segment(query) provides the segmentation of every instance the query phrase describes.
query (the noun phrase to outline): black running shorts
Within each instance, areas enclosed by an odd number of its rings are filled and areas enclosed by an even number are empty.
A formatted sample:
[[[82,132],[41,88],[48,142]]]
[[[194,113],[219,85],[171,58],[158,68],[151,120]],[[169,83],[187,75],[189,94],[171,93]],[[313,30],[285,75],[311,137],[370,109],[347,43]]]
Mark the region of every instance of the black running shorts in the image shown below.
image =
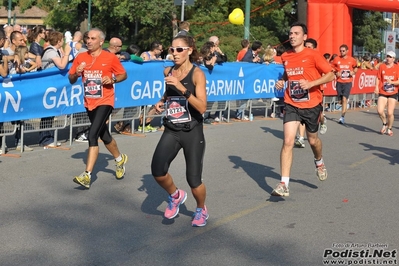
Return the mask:
[[[397,99],[398,98],[398,94],[393,94],[389,95],[379,94],[379,97],[384,97],[390,99],[388,98],[392,98]]]
[[[300,124],[305,124],[306,130],[311,133],[315,133],[318,131],[319,127],[319,123],[323,108],[321,104],[318,105],[312,108],[298,108],[288,104],[286,104],[285,109],[284,121],[282,122],[284,123],[292,121],[298,121],[302,123]]]

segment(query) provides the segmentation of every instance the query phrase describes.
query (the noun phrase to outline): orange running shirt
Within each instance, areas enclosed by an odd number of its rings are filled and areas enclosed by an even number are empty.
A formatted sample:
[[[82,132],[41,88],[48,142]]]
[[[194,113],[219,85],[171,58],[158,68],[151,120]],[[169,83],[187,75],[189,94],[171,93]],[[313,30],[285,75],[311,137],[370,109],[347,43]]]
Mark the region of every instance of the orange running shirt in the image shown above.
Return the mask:
[[[91,56],[88,52],[80,53],[75,59],[69,71],[69,74],[75,74],[77,66],[78,66],[83,62],[87,63],[82,74],[82,78],[84,98],[84,106],[90,111],[101,105],[109,105],[114,107],[115,96],[114,93],[114,86],[111,84],[102,85],[102,78],[106,76],[113,78],[112,77],[126,72],[119,60],[113,53],[103,51],[96,57]]]
[[[348,83],[353,81],[353,77],[349,74],[357,67],[357,61],[352,57],[348,56],[345,58],[343,58],[339,56],[338,56],[333,60],[332,65],[336,72],[337,71],[342,71],[340,76],[337,78],[337,82],[344,83]]]
[[[393,95],[397,93],[398,93],[398,86],[390,84],[385,83],[386,80],[396,81],[399,80],[399,66],[395,64],[392,67],[388,68],[386,64],[381,64],[378,71],[377,76],[380,82],[379,83],[379,94],[382,95],[388,95],[386,96]]]
[[[308,90],[303,90],[299,85],[299,80],[304,79],[310,81],[318,80],[322,75],[333,71],[332,67],[318,51],[311,49],[304,49],[300,52],[296,54],[293,50],[286,52],[281,56],[282,60],[288,80],[287,89],[286,87],[284,98],[285,103],[289,104],[298,108],[312,108],[322,103],[323,97],[321,89],[321,86],[315,86]]]
[[[274,59],[274,63],[277,64],[282,64],[282,61],[281,56],[274,56],[273,59]]]

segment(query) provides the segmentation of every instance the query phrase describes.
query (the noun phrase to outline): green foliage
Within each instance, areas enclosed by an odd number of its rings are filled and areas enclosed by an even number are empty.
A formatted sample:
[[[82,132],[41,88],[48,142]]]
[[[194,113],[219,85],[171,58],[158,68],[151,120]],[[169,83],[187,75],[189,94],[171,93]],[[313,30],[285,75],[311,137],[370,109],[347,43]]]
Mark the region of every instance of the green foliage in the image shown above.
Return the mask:
[[[354,10],[353,17],[354,30],[353,35],[353,43],[358,46],[364,46],[365,50],[366,50],[373,54],[376,54],[382,50],[385,46],[382,40],[382,32],[386,29],[389,24],[384,20],[381,12],[373,12],[361,10]]]
[[[103,29],[106,33],[108,39],[115,36],[122,37],[125,44],[135,43],[140,46],[143,50],[147,50],[151,42],[157,40],[161,42],[165,48],[170,45],[173,37],[172,22],[174,14],[178,21],[181,15],[181,6],[174,6],[174,0],[91,0],[91,26]],[[191,23],[190,34],[195,38],[198,49],[207,41],[210,36],[214,35],[219,36],[221,49],[228,55],[229,61],[234,61],[237,53],[241,48],[240,42],[244,37],[244,25],[233,25],[228,20],[229,14],[236,8],[240,8],[245,12],[245,0],[195,0],[194,6],[185,6],[185,19]],[[249,37],[250,41],[259,40],[265,45],[276,46],[287,41],[289,28],[292,23],[297,20],[297,0],[251,0]],[[73,31],[79,29],[82,22],[87,20],[89,0],[48,0],[13,0],[13,6],[18,4],[23,10],[35,5],[49,12],[45,23],[62,32],[68,30]],[[354,43],[359,46],[363,46],[372,53],[378,53],[384,46],[381,40],[381,30],[387,26],[380,12],[374,12],[354,10]],[[7,6],[8,1],[3,0],[3,5]]]

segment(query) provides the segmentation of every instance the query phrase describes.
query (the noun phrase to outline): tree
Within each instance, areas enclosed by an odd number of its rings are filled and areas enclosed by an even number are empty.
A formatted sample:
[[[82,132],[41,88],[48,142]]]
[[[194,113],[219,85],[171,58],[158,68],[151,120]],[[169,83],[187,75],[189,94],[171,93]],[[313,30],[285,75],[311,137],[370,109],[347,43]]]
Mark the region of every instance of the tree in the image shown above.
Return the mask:
[[[125,43],[134,43],[140,46],[143,50],[147,49],[152,41],[159,40],[165,48],[170,45],[173,37],[172,23],[173,15],[180,13],[180,6],[175,6],[173,0],[134,0],[91,0],[91,26],[103,29],[108,39],[115,36],[122,37]],[[195,0],[194,6],[185,6],[185,19],[191,23],[190,32],[195,38],[198,50],[210,36],[215,35],[221,39],[221,48],[232,62],[235,58],[237,51],[241,49],[240,43],[244,35],[244,25],[232,25],[227,18],[234,8],[246,9],[242,0]],[[276,45],[287,39],[288,28],[294,18],[292,1],[286,0],[251,0],[251,10],[250,41],[259,40],[266,45]],[[55,29],[62,32],[68,30],[73,31],[79,29],[83,21],[87,20],[88,14],[88,0],[12,0],[24,9],[36,5],[50,13],[45,20],[46,25],[50,25]]]
[[[356,9],[354,9],[353,14],[353,23],[354,27],[353,34],[353,44],[364,47],[366,51],[370,52],[372,54],[376,54],[382,51],[385,46],[382,40],[383,29],[384,31],[389,24],[384,20],[381,12],[374,12]]]

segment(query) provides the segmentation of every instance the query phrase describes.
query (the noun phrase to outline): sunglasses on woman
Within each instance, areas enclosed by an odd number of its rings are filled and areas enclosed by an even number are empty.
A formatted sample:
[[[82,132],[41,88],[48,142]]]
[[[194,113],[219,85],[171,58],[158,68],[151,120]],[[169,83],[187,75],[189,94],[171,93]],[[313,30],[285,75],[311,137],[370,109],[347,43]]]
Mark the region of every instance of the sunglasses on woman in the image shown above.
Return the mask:
[[[185,50],[189,49],[191,47],[170,47],[169,49],[173,54],[176,50],[176,52],[180,53],[184,51]]]

